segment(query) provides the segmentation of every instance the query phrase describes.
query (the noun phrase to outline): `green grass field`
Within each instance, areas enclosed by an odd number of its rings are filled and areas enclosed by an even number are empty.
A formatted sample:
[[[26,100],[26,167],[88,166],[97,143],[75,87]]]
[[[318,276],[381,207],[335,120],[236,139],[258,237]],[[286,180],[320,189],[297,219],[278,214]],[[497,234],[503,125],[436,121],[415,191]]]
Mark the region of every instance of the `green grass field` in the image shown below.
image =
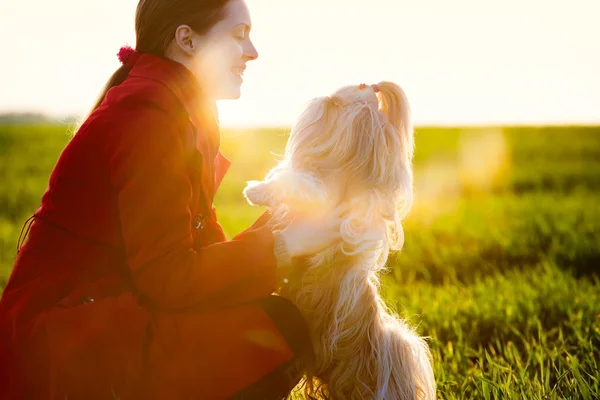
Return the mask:
[[[404,223],[406,235],[404,250],[389,259],[389,272],[383,278],[383,290],[390,305],[417,325],[420,333],[430,337],[440,399],[600,399],[600,127],[562,127],[558,128],[421,128],[416,131],[415,181],[416,204]],[[21,226],[39,204],[53,166],[70,135],[68,126],[0,126],[0,288],[4,286],[15,256],[15,248]],[[222,151],[234,162],[215,200],[221,222],[230,237],[245,228],[262,212],[245,204],[241,192],[247,180],[262,178],[282,152],[287,138],[285,129],[223,131]]]

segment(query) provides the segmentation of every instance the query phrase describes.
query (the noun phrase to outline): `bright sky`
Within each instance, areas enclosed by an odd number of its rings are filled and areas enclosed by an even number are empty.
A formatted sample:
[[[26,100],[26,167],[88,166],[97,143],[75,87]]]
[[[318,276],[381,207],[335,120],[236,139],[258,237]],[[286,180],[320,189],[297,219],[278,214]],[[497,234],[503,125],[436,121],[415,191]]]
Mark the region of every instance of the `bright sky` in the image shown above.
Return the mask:
[[[416,124],[549,123],[600,123],[600,0],[247,0],[253,19],[253,40],[260,54],[259,59],[249,64],[241,100],[219,102],[222,125],[290,125],[310,98],[329,94],[339,86],[391,80],[401,85],[409,96]],[[0,64],[0,111],[40,111],[55,116],[85,114],[106,81],[119,65],[116,54],[122,44],[135,45],[134,12],[138,0],[0,0],[0,41],[3,55]]]

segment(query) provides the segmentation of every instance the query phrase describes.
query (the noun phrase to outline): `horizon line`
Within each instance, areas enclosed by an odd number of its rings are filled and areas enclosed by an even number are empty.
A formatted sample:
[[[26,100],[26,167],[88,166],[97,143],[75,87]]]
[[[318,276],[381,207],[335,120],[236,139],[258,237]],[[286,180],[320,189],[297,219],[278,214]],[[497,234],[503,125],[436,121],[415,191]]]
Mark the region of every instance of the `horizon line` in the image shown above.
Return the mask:
[[[511,127],[547,127],[552,126],[563,127],[574,126],[572,127],[596,126],[600,126],[600,116],[598,119],[584,120],[549,120],[543,121],[539,120],[503,121],[498,120],[482,121],[427,121],[413,122],[414,128],[443,127],[449,128],[456,127],[474,128]],[[3,124],[1,118],[38,118],[52,124],[64,124],[81,123],[82,116],[78,114],[71,114],[55,115],[33,110],[27,111],[17,110],[13,110],[0,111],[0,124]],[[227,129],[291,129],[294,123],[246,123],[220,122],[219,127]],[[15,121],[14,125],[25,125],[28,123],[19,123]]]

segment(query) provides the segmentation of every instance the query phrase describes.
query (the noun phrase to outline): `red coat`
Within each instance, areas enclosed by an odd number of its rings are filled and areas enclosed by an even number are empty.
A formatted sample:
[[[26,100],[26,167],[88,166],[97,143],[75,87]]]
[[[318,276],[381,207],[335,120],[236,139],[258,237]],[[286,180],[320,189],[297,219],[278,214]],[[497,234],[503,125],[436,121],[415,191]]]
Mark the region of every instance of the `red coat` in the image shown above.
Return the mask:
[[[110,90],[101,106],[86,121],[62,153],[54,169],[26,242],[20,251],[0,304],[0,399],[112,399],[112,392],[121,399],[216,399],[225,398],[256,381],[292,357],[292,351],[263,310],[250,301],[267,296],[274,290],[276,262],[273,255],[273,237],[262,216],[251,228],[227,242],[212,207],[214,196],[230,162],[219,151],[219,131],[208,108],[196,105],[197,84],[190,72],[178,63],[143,54],[124,83]]]

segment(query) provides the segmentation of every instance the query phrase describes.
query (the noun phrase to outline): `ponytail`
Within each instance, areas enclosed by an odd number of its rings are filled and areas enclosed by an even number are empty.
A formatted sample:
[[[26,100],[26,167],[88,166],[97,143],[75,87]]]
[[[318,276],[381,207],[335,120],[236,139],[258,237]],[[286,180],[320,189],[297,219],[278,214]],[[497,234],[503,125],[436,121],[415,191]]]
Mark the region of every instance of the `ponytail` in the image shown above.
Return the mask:
[[[414,150],[414,146],[413,125],[411,119],[410,106],[407,98],[401,87],[392,82],[385,81],[376,85],[379,89],[378,95],[380,111],[387,116],[389,123],[399,132],[401,139],[402,149],[412,161]]]
[[[110,78],[103,89],[100,94],[97,98],[96,101],[89,114],[93,113],[102,103],[107,93],[111,88],[119,85],[125,81],[129,74],[130,69],[123,64]]]
[[[88,115],[84,120],[85,121],[103,102],[109,90],[114,87],[119,85],[125,81],[129,74],[129,73],[137,61],[140,56],[140,53],[129,46],[123,46],[117,55],[122,65],[110,78],[106,84]]]
[[[379,111],[387,117],[388,126],[384,129],[388,137],[395,137],[397,141],[396,161],[389,164],[392,168],[388,175],[394,176],[395,188],[399,191],[397,200],[399,204],[394,225],[395,237],[400,244],[403,239],[400,222],[408,213],[412,206],[414,200],[413,185],[413,173],[412,164],[414,153],[414,133],[409,103],[406,95],[400,86],[392,82],[385,81],[376,85],[379,90],[377,94],[379,102]]]
[[[125,81],[129,74],[130,69],[123,65],[118,69],[116,70],[105,85],[98,97],[97,97],[93,106],[86,116],[79,120],[75,123],[68,129],[68,133],[71,138],[75,136],[81,127],[94,111],[101,105],[104,100],[107,93],[111,88],[119,85]]]

